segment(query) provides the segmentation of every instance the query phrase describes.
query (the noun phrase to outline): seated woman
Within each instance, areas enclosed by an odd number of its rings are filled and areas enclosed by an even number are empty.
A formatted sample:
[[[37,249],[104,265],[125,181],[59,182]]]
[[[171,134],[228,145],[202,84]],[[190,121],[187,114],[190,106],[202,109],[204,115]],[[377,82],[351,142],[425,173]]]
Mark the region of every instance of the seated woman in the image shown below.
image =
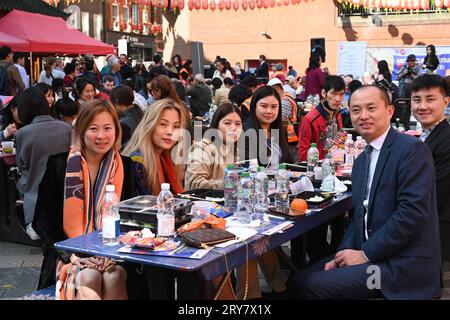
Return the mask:
[[[285,130],[282,125],[282,114],[280,97],[277,91],[269,86],[262,86],[256,90],[252,97],[249,118],[244,124],[245,135],[243,136],[245,144],[245,159],[257,159],[260,166],[270,167],[271,170],[278,170],[278,164],[283,162],[292,163],[292,156],[289,150]],[[257,259],[265,276],[267,282],[275,294],[287,291],[282,275],[278,259],[275,251],[268,251]],[[249,263],[248,280],[248,298],[257,298],[261,296],[259,284],[257,265],[253,259],[253,263]],[[238,270],[237,275],[237,289],[238,297],[242,297],[245,290],[243,279],[245,279],[245,267],[241,266]],[[266,150],[259,150],[264,147]]]
[[[136,176],[136,187],[138,195],[153,195],[157,196],[160,192],[162,183],[169,183],[171,187],[171,192],[175,195],[184,191],[181,183],[177,178],[175,168],[171,156],[171,152],[178,142],[180,129],[184,129],[186,121],[184,117],[183,107],[169,99],[162,99],[153,103],[150,110],[144,114],[144,116],[125,148],[123,154],[130,157],[134,162],[134,170],[132,170]],[[172,297],[174,287],[172,272],[153,267],[145,267],[148,279],[151,299],[168,299]],[[192,286],[183,286],[183,290],[188,294],[192,293]],[[183,297],[183,293],[179,288],[178,293],[178,298]],[[179,277],[179,282],[185,278]]]
[[[26,90],[18,99],[18,114],[22,127],[16,132],[16,155],[17,167],[21,173],[21,177],[17,183],[17,188],[23,200],[24,222],[27,227],[27,232],[34,241],[39,238],[32,229],[31,223],[33,219],[38,192],[39,185],[43,177],[49,156],[69,150],[71,141],[71,129],[70,125],[57,120],[52,117],[48,102],[41,90],[35,86]]]
[[[18,101],[17,103],[18,95],[10,100],[7,104],[0,109],[0,141],[11,140],[15,135],[17,131],[20,127],[20,121],[18,115],[17,107]]]
[[[204,134],[207,136],[211,134],[212,139],[205,138],[193,145],[188,156],[185,184],[187,190],[198,189],[223,189],[224,170],[228,164],[234,164],[238,159],[237,142],[242,132],[242,116],[238,107],[228,103],[223,103],[215,112],[208,131]]]
[[[180,181],[177,180],[173,163],[171,157],[171,150],[178,142],[178,137],[180,129],[184,129],[185,118],[180,105],[169,99],[164,99],[153,103],[150,112],[146,112],[143,118],[136,129],[124,150],[123,154],[132,158],[135,163],[136,173],[137,193],[140,195],[150,194],[151,195],[158,195],[161,190],[160,188],[162,183],[170,183],[172,193],[179,193],[184,191]]]
[[[83,77],[80,77],[75,80],[74,85],[74,89],[71,94],[71,97],[82,107],[87,103],[95,99],[109,100],[109,96],[103,92],[99,91],[95,88],[95,84],[91,81]]]
[[[101,229],[102,224],[101,205],[107,184],[114,184],[116,192],[122,200],[135,196],[134,179],[131,168],[131,160],[119,154],[121,134],[119,121],[113,106],[104,101],[94,100],[81,109],[74,127],[73,144],[69,152],[60,153],[50,157],[44,177],[40,186],[33,226],[44,241],[44,259],[41,271],[39,288],[44,288],[55,283],[55,273],[57,277],[57,296],[61,299],[127,299],[126,283],[127,275],[123,267],[114,264],[110,259],[102,257],[88,257],[55,250],[53,243]]]

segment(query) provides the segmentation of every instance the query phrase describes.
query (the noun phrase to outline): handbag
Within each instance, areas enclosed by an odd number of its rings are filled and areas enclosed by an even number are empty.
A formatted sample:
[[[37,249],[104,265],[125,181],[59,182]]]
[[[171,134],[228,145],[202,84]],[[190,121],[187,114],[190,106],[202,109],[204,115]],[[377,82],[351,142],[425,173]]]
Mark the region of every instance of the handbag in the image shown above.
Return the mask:
[[[204,248],[225,242],[230,240],[234,240],[236,237],[235,235],[223,229],[211,228],[202,228],[197,230],[181,233],[181,237],[187,245],[199,248]]]

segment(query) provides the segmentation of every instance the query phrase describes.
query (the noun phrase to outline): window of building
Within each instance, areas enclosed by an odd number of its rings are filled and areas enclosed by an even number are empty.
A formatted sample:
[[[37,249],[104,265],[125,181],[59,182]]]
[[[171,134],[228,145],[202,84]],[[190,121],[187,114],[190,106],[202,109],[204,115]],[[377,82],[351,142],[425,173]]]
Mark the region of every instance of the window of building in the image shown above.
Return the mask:
[[[94,38],[98,40],[102,40],[103,24],[103,16],[100,14],[95,14],[94,13],[93,18],[94,37]]]
[[[119,10],[119,6],[115,3],[113,4],[112,5],[112,22],[113,30],[116,31],[120,31],[120,25]]]
[[[129,30],[129,20],[130,16],[129,12],[129,8],[128,6],[124,6],[123,9],[123,22],[125,25],[125,29],[128,30]]]
[[[138,6],[137,4],[133,4],[132,7],[132,24],[134,25],[138,25],[139,23],[139,11]]]
[[[89,30],[90,32],[89,19],[89,12],[82,12],[82,31],[85,35],[89,36],[90,35]]]
[[[148,10],[146,6],[144,6],[142,14],[143,29],[143,33],[146,34],[150,33],[149,32],[149,28],[147,24],[149,20],[149,14]]]

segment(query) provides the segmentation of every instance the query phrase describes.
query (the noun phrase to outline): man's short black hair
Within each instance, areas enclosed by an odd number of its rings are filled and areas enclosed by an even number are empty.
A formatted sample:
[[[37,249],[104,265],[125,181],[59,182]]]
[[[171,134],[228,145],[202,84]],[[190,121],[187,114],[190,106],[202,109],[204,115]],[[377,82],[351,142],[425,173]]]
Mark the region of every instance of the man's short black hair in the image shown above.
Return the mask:
[[[23,53],[19,52],[15,52],[13,55],[13,62],[16,63],[17,63],[18,60],[25,57],[25,55]]]
[[[352,80],[348,85],[349,90],[352,95],[358,88],[359,88],[363,86],[363,83],[362,85],[361,81],[354,79],[356,80]]]
[[[349,106],[351,106],[351,99],[354,94],[358,91],[363,90],[363,89],[372,87],[377,89],[380,93],[380,96],[381,98],[384,102],[386,106],[391,105],[390,98],[386,90],[379,86],[375,85],[363,85],[354,91],[350,97],[348,103]]]
[[[162,59],[160,55],[159,54],[155,54],[153,57],[153,62],[154,60],[155,64],[158,64]]]
[[[450,96],[449,88],[445,79],[438,75],[432,74],[425,74],[418,77],[412,82],[411,89],[411,94],[422,90],[427,90],[433,88],[439,88],[444,96]]]
[[[336,75],[330,75],[325,78],[324,87],[325,92],[327,92],[333,89],[335,91],[343,91],[345,88],[345,84],[344,80],[340,77]]]
[[[0,47],[0,60],[2,60],[6,59],[9,54],[12,53],[12,49],[8,46],[4,45],[5,46]]]
[[[87,60],[85,64],[86,68],[86,70],[91,71],[93,71],[94,67],[94,61],[92,60]]]

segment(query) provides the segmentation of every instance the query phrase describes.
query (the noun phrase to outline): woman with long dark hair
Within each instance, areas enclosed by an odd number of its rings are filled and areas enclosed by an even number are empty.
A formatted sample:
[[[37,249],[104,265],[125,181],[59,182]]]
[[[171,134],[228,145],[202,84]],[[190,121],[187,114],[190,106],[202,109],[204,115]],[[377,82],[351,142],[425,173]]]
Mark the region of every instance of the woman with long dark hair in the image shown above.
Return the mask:
[[[324,74],[320,67],[322,63],[322,57],[316,52],[312,52],[309,61],[309,65],[306,71],[304,98],[305,101],[309,95],[313,95],[317,94],[322,99],[322,90],[324,86],[325,75]]]
[[[426,52],[427,54],[425,58],[424,57],[423,68],[425,72],[426,73],[433,73],[437,68],[440,62],[436,54],[436,50],[434,45],[428,45],[426,48]]]
[[[242,115],[238,107],[230,103],[224,103],[216,110],[208,130],[203,139],[192,146],[188,158],[188,162],[185,179],[186,190],[197,189],[223,189],[223,184],[224,170],[228,164],[234,164],[238,159],[237,142],[242,132]]]
[[[245,141],[245,159],[258,159],[259,165],[270,167],[278,169],[278,163],[291,163],[293,160],[286,137],[286,131],[282,124],[282,114],[280,97],[277,91],[273,88],[269,86],[262,86],[256,90],[252,97],[250,105],[250,115],[244,125],[244,129],[246,134],[246,139],[253,134],[248,130],[255,130],[257,140],[250,139]],[[260,148],[267,148],[266,152],[260,152]]]

